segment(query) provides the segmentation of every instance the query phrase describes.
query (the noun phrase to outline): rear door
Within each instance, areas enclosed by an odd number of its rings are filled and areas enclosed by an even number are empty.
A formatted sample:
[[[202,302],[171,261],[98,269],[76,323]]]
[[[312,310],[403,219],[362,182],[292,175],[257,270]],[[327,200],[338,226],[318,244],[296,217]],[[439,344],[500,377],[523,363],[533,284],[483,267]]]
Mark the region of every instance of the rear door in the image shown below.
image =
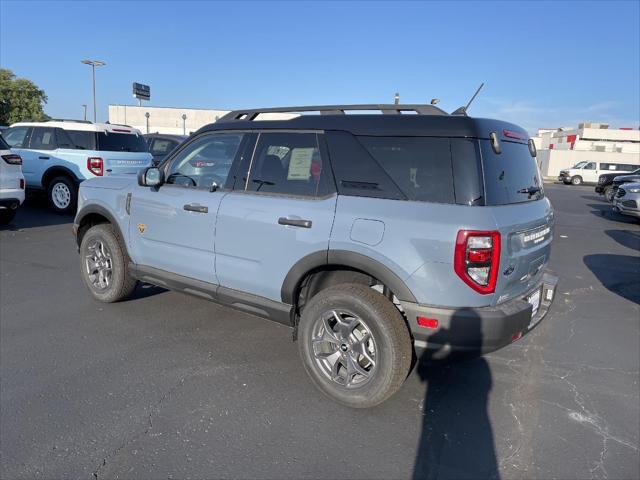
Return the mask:
[[[142,168],[151,164],[152,156],[148,151],[148,147],[142,135],[138,134],[135,130],[124,128],[114,128],[111,130],[97,133],[97,150],[96,155],[104,161],[104,175],[136,174]]]
[[[158,188],[136,186],[132,192],[130,226],[130,255],[135,263],[214,284],[218,283],[214,265],[214,237],[216,226],[216,216],[220,202],[226,194],[224,187],[211,192],[213,182],[223,187],[235,158],[239,156],[246,142],[246,133],[217,133],[198,136],[183,147],[165,166],[165,184]]]
[[[239,177],[240,187],[223,198],[218,215],[216,231],[216,272],[221,286],[249,293],[276,301],[281,301],[281,290],[285,277],[294,264],[309,254],[327,251],[334,218],[337,198],[321,134],[314,132],[271,132],[260,134],[251,160],[241,165]]]
[[[525,293],[538,284],[544,269],[549,260],[550,248],[553,232],[553,211],[550,203],[544,195],[542,180],[534,158],[530,154],[527,144],[507,141],[501,142],[502,154],[495,154],[488,140],[480,140],[485,184],[485,205],[492,210],[497,228],[501,234],[501,259],[495,298],[498,303]]]
[[[60,164],[57,154],[57,146],[55,128],[47,127],[33,127],[31,132],[29,146],[28,161],[24,163],[23,172],[27,184],[33,186],[42,186],[42,177],[45,171],[52,166]]]

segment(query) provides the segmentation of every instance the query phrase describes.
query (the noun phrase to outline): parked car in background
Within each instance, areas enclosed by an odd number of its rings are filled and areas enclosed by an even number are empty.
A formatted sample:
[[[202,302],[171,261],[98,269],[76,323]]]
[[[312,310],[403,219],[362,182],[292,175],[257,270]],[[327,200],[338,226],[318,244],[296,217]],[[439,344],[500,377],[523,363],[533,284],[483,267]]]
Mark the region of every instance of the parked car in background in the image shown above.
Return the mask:
[[[178,135],[154,133],[152,134],[147,134],[143,135],[147,143],[149,151],[153,157],[153,164],[158,165],[165,159],[167,155],[188,137],[185,135]]]
[[[600,175],[598,179],[598,183],[595,188],[595,192],[605,196],[606,200],[611,202],[612,201],[618,186],[625,181],[640,181],[640,168],[627,175],[623,175],[621,176],[619,172],[613,173],[608,173]],[[621,181],[619,182],[615,181],[618,177]]]
[[[580,185],[584,183],[589,183],[593,184],[598,182],[599,176],[606,173],[617,173],[618,175],[631,172],[640,168],[640,164],[590,161],[581,161],[569,169],[564,169],[559,172],[558,180],[566,184]]]
[[[137,174],[139,169],[150,165],[152,158],[142,135],[137,129],[121,125],[71,120],[55,120],[44,122],[23,122],[14,124],[3,132],[3,136],[14,152],[20,155],[23,161],[23,172],[28,189],[44,190],[52,208],[59,212],[71,212],[75,210],[79,183],[89,178],[119,174]]]
[[[621,185],[618,189],[614,198],[614,209],[622,214],[637,217],[635,218],[640,218],[640,182],[638,183],[628,183]]]
[[[506,346],[530,332],[545,316],[553,300],[557,279],[544,271],[549,260],[555,218],[535,160],[535,149],[525,130],[511,123],[448,114],[433,105],[404,104],[283,108],[232,112],[192,135],[159,166],[142,169],[137,179],[99,177],[82,183],[74,226],[82,266],[80,273],[93,298],[112,303],[129,297],[138,280],[189,293],[283,323],[295,329],[302,361],[313,383],[330,398],[352,407],[370,407],[384,401],[401,387],[409,372],[414,350],[431,349],[443,357],[454,351],[477,355]],[[263,112],[308,112],[322,115],[300,115],[292,119],[255,121]],[[345,111],[379,111],[385,114],[345,115]]]
[[[22,160],[20,156],[12,152],[0,134],[0,224],[7,224],[11,222],[15,216],[18,209],[25,199],[25,183],[21,168]]]

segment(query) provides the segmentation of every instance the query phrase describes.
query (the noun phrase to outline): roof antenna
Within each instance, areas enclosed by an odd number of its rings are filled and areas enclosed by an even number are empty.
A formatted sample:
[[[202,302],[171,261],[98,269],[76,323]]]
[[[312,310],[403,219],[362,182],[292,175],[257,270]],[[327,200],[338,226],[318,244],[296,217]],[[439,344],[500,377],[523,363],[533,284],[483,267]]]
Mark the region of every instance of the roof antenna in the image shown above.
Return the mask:
[[[466,106],[460,107],[450,114],[453,115],[462,115],[466,116],[467,115],[467,111],[469,107],[479,93],[482,88],[483,88],[484,84],[485,83],[481,83],[481,84],[476,91],[469,101]]]

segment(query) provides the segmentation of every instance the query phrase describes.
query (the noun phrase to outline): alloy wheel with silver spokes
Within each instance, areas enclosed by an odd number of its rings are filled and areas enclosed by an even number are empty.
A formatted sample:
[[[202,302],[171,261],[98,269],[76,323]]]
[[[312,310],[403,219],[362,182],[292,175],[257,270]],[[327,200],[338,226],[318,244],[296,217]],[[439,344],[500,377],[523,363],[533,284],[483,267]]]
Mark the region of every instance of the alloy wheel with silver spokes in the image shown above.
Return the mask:
[[[369,382],[375,376],[377,355],[376,343],[370,329],[362,319],[353,313],[342,310],[332,310],[326,312],[317,319],[312,331],[312,351],[317,365],[325,376],[341,386],[348,388],[360,387]]]
[[[62,182],[58,182],[53,185],[51,189],[51,200],[55,207],[61,210],[65,210],[69,207],[71,203],[72,195],[71,191],[68,185]]]
[[[113,267],[111,253],[105,243],[99,239],[95,239],[86,247],[85,260],[85,267],[89,282],[96,290],[107,290],[111,284],[113,272]]]

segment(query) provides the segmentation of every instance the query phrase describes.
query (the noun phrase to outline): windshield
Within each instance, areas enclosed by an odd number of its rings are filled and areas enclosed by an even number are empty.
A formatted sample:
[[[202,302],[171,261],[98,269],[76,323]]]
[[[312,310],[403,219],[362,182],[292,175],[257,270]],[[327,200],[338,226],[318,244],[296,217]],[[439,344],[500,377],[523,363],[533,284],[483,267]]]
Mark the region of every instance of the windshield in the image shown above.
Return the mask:
[[[518,203],[537,200],[543,197],[543,186],[536,161],[530,154],[528,145],[519,143],[505,141],[501,142],[502,148],[502,154],[495,154],[488,140],[480,140],[483,163],[485,186],[486,205],[500,205]]]
[[[579,162],[571,168],[576,169],[580,169],[586,165],[587,163],[586,161],[583,161]]]
[[[103,151],[128,152],[148,152],[148,147],[143,137],[133,134],[108,132],[100,132],[97,134],[98,144],[98,150]]]

